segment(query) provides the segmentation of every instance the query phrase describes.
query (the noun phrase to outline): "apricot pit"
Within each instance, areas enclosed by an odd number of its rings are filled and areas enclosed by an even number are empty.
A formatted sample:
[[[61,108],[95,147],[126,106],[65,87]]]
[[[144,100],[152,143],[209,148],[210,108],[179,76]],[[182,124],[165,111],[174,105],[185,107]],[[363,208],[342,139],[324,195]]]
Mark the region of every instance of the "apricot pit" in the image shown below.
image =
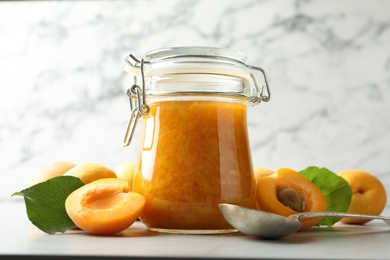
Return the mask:
[[[299,192],[292,188],[288,187],[280,187],[278,188],[277,189],[277,197],[280,202],[284,205],[298,212],[302,212],[306,207],[305,199],[303,198]]]

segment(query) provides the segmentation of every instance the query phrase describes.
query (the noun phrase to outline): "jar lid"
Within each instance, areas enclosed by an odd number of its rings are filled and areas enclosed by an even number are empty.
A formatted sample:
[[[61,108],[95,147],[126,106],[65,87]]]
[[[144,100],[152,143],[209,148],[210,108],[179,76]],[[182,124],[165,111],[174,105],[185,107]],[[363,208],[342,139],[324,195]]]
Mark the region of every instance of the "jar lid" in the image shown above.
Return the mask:
[[[182,57],[196,57],[217,58],[230,59],[238,62],[245,63],[247,58],[245,54],[241,52],[235,50],[224,48],[211,47],[193,46],[182,46],[178,47],[171,47],[158,49],[147,52],[144,58],[145,62],[151,62],[151,63],[166,59]]]
[[[143,94],[152,97],[161,97],[161,95],[204,94],[216,94],[220,95],[241,97],[247,100],[252,105],[257,104],[263,101],[267,102],[270,98],[270,94],[268,84],[264,70],[258,67],[252,66],[246,64],[246,55],[241,52],[231,49],[212,47],[190,46],[183,46],[179,47],[171,47],[158,49],[148,52],[143,59],[139,60],[131,54],[125,58],[126,65],[125,70],[129,72],[135,76],[135,80],[142,79],[142,84],[135,82],[135,84],[141,85]],[[265,86],[258,86],[259,72],[263,79]]]
[[[250,75],[246,66],[245,63],[247,57],[241,52],[232,49],[212,47],[190,46],[183,46],[179,47],[170,47],[157,49],[146,53],[143,59],[143,72],[145,77],[170,74],[201,73],[227,75],[231,75],[245,78],[249,81],[251,80]],[[138,77],[141,77],[140,62],[133,56],[129,56],[126,61],[129,66],[126,67],[126,70]],[[131,64],[135,61],[134,65]]]

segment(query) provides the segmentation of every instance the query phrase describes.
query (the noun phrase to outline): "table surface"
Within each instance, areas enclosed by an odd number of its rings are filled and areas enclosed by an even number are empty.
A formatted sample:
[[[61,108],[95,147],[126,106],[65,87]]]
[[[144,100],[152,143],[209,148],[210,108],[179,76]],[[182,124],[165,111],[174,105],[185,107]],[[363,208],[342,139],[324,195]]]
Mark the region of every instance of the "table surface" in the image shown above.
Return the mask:
[[[337,224],[330,228],[322,227],[296,233],[278,240],[266,240],[239,233],[211,235],[194,235],[162,234],[148,231],[142,223],[138,221],[121,233],[109,236],[99,236],[76,230],[50,235],[39,230],[28,219],[23,200],[13,199],[0,202],[0,219],[1,223],[0,248],[0,257],[18,255],[22,257],[35,256],[58,256],[65,257],[86,256],[115,257],[138,258],[156,259],[160,258],[217,259],[368,259],[390,259],[390,226],[379,220],[375,220],[363,225],[353,225]],[[390,212],[387,207],[384,213]]]

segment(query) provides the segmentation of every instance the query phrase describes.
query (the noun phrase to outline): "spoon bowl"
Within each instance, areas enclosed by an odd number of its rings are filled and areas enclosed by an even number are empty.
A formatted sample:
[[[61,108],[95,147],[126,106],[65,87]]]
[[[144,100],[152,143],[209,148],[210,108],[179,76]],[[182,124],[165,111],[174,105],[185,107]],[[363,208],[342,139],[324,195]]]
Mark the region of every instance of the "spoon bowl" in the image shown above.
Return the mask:
[[[309,218],[322,217],[345,217],[354,218],[377,219],[383,220],[386,224],[390,225],[390,217],[358,214],[351,214],[339,212],[332,212],[328,211],[322,212],[307,212],[294,214],[287,217],[272,213],[254,209],[232,204],[220,203],[219,207],[226,221],[236,229],[241,232],[250,235],[268,239],[276,239],[295,233],[301,228],[302,224],[301,220]]]

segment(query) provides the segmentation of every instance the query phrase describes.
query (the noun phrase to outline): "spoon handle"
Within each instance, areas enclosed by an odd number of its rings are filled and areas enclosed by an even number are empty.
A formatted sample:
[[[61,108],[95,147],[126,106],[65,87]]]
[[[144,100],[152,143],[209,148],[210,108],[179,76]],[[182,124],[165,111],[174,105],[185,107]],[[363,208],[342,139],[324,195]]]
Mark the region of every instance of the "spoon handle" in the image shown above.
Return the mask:
[[[322,212],[307,212],[294,214],[289,216],[289,218],[291,218],[295,219],[299,221],[304,219],[318,217],[342,217],[340,218],[346,217],[351,218],[372,219],[379,219],[384,221],[388,224],[390,225],[390,217],[384,216],[377,216],[371,215],[357,214],[338,212],[324,211]]]

